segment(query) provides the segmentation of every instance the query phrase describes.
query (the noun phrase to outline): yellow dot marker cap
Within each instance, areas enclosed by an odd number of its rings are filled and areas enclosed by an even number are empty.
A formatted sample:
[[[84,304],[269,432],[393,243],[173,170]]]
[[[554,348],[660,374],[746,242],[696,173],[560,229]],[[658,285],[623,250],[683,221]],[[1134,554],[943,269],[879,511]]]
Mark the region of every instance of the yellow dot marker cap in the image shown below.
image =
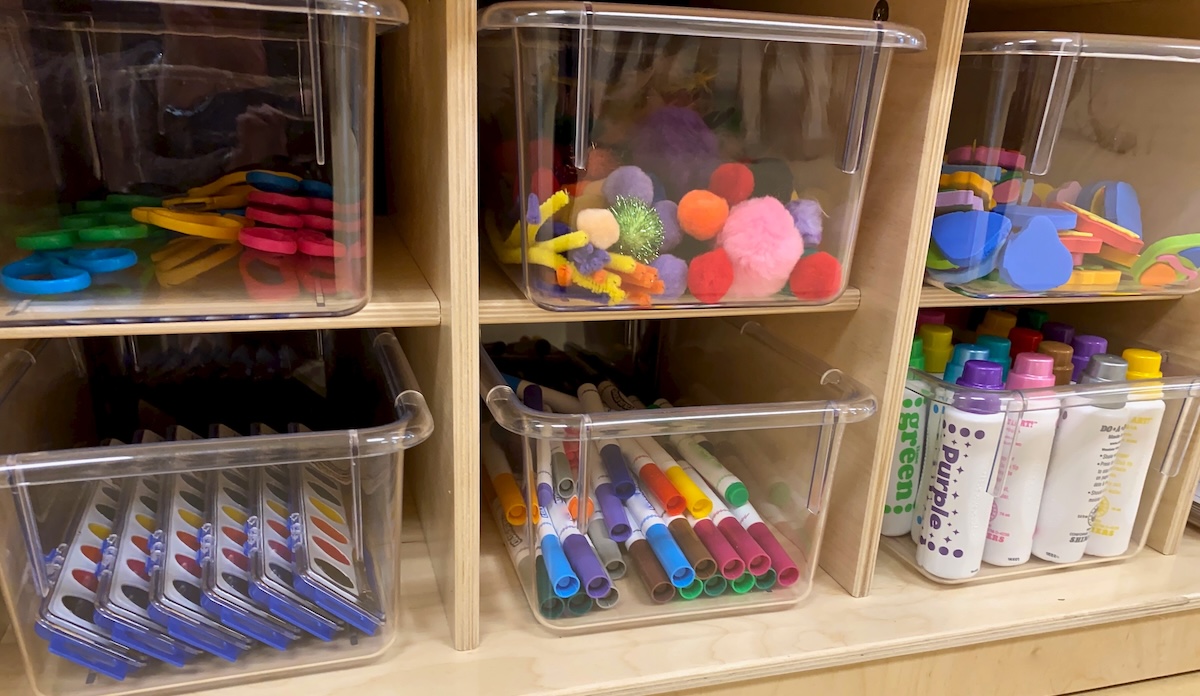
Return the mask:
[[[922,326],[919,331],[919,336],[922,342],[925,361],[925,368],[928,372],[936,374],[944,373],[946,366],[950,359],[952,351],[953,330],[949,327],[944,325],[927,324]]]
[[[1122,351],[1122,356],[1128,363],[1126,378],[1130,380],[1141,380],[1162,378],[1163,374],[1161,370],[1162,357],[1160,353],[1150,350],[1134,348],[1130,348]]]

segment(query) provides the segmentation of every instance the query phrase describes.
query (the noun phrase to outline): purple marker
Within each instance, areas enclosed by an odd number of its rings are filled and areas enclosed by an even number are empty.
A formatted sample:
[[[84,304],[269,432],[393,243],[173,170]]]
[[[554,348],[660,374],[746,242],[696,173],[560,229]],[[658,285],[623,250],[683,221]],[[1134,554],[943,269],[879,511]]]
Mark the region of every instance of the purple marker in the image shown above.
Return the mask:
[[[550,508],[554,500],[554,489],[551,462],[550,444],[548,440],[542,439],[531,439],[526,441],[533,447],[535,479],[536,483],[536,495],[539,505],[546,508]],[[522,399],[526,407],[534,411],[540,412],[545,411],[541,387],[537,385],[530,385],[524,389]]]
[[[1073,365],[1072,382],[1077,384],[1092,355],[1107,353],[1107,340],[1102,337],[1091,335],[1077,335],[1071,343],[1073,350],[1072,361]]]
[[[607,473],[602,466],[598,466],[595,461],[600,458],[599,452],[594,443],[589,446],[589,452],[593,463],[587,467],[596,502],[603,516],[604,522],[610,537],[615,541],[624,542],[630,538],[631,528],[625,508],[621,499],[616,496]]]
[[[1075,336],[1075,329],[1072,325],[1060,322],[1047,322],[1042,325],[1041,331],[1044,341],[1056,341],[1070,346]]]
[[[548,509],[551,522],[559,537],[564,552],[571,567],[579,578],[587,595],[594,599],[604,598],[612,588],[612,582],[587,538],[578,528],[562,500],[557,498]]]

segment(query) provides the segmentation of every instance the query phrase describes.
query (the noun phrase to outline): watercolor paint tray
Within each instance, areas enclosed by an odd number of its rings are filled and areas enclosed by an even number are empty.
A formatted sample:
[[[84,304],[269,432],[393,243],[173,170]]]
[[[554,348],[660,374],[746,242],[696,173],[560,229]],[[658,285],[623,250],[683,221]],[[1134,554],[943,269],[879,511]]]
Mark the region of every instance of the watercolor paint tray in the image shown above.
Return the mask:
[[[596,326],[565,325],[564,351],[529,336],[510,344],[486,344],[481,354],[481,393],[490,413],[481,430],[484,492],[536,620],[554,633],[569,634],[792,607],[809,594],[816,571],[832,472],[845,442],[844,431],[874,414],[875,399],[849,376],[781,342],[755,323],[695,319]],[[688,498],[685,512],[671,510],[673,494],[654,483],[639,452],[649,452],[662,468],[670,458],[698,490],[706,485],[712,519]],[[578,591],[558,559],[553,538],[557,538],[579,583]],[[604,570],[590,564],[577,535],[586,535]],[[665,529],[685,552],[671,557]],[[535,388],[520,380],[535,380],[544,399],[540,407],[532,398]],[[717,477],[705,465],[715,458],[727,473]],[[618,516],[647,539],[644,547],[633,530],[619,530]],[[670,401],[648,409],[633,400],[652,403],[660,397]],[[730,366],[720,375],[712,373],[713,364]],[[589,391],[604,403],[593,409]],[[578,501],[595,499],[590,512]],[[732,546],[752,537],[754,546]],[[721,545],[713,535],[727,537],[730,544]],[[632,410],[603,410],[625,404]],[[683,478],[669,479],[683,490]]]
[[[0,381],[8,386],[0,410],[15,429],[0,477],[8,491],[0,497],[0,529],[11,552],[0,566],[0,578],[30,683],[42,694],[113,694],[184,689],[200,680],[214,687],[305,671],[326,671],[375,659],[396,641],[403,451],[428,437],[433,423],[400,347],[390,330],[37,340],[0,357]],[[74,412],[44,413],[30,404],[74,405]]]

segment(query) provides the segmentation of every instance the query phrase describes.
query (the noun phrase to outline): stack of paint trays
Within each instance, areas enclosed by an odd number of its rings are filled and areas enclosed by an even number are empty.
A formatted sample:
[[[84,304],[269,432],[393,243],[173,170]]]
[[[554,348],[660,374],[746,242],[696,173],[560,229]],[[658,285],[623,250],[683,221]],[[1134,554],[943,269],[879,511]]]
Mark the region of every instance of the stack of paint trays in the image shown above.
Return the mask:
[[[1200,290],[1200,235],[1195,235],[1185,189],[1179,188],[1177,172],[1199,153],[1176,134],[1191,117],[1180,94],[1200,87],[1200,41],[1042,32],[1014,32],[965,35],[927,262],[928,281],[976,297],[1080,296],[1122,294],[1181,294]]]
[[[481,456],[485,502],[492,513],[536,618],[545,626],[562,633],[791,606],[808,594],[815,571],[832,471],[845,425],[867,418],[874,412],[874,400],[847,376],[777,342],[757,325],[717,321],[648,323],[635,332],[613,324],[590,334],[587,346],[568,342],[560,349],[534,338],[485,346],[480,388],[492,417],[482,427]],[[729,372],[713,374],[712,365],[730,366]]]
[[[44,385],[53,384],[65,403],[79,403],[78,413],[30,433],[8,468],[10,492],[0,510],[13,552],[0,567],[16,636],[28,658],[29,677],[42,694],[99,693],[185,688],[198,680],[232,684],[269,673],[326,670],[375,658],[396,639],[397,567],[403,450],[422,441],[431,430],[428,412],[392,333],[351,331],[316,334],[228,335],[88,340],[81,353],[69,341],[46,341],[9,355],[4,362],[16,387],[0,405],[0,414],[19,425],[43,422],[42,414],[25,414],[29,404],[52,398]],[[78,355],[87,355],[88,378],[74,370]],[[222,410],[230,419],[199,426],[204,412],[215,418]],[[370,440],[351,447],[355,431]]]

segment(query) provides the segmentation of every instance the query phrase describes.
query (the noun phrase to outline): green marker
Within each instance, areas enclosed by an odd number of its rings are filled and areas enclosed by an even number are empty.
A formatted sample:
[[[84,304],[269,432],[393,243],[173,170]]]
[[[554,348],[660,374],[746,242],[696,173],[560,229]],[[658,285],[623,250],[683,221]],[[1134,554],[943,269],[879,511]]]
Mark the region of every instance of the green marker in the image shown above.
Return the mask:
[[[755,587],[755,578],[748,571],[743,573],[740,577],[730,582],[730,587],[735,594],[745,594]]]
[[[681,598],[685,600],[693,600],[702,594],[704,590],[704,582],[696,578],[692,583],[685,587],[677,590]]]
[[[767,572],[762,575],[755,578],[755,587],[759,590],[770,590],[776,583],[777,579],[777,575],[774,569],[768,569]]]
[[[728,582],[722,575],[716,574],[704,582],[704,592],[707,596],[714,597],[718,596],[724,593],[728,586]]]

